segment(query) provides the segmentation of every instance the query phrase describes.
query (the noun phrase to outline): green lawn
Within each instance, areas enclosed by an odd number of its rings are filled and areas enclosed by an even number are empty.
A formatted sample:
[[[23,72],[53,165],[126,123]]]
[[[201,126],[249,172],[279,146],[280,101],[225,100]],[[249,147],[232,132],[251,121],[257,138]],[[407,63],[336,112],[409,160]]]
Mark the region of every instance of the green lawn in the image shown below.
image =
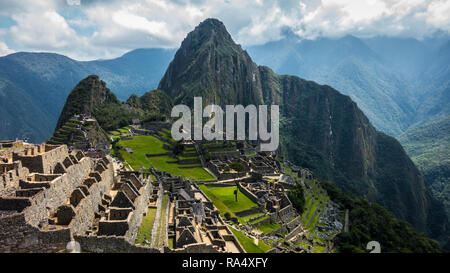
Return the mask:
[[[174,238],[172,237],[170,237],[168,238],[169,248],[174,249]]]
[[[136,136],[131,140],[120,140],[118,145],[122,145],[125,148],[129,148],[133,149],[133,154],[129,153],[123,150],[119,151],[124,160],[126,160],[134,170],[139,170],[142,166],[149,169],[151,166],[161,171],[165,171],[174,175],[178,175],[188,179],[199,181],[210,181],[215,179],[210,173],[197,164],[195,164],[196,168],[177,168],[180,166],[191,166],[189,165],[180,165],[176,163],[167,163],[167,161],[176,161],[176,159],[167,155],[154,157],[147,157],[146,154],[151,154],[166,153],[169,151],[165,149],[164,150],[162,141],[152,136]]]
[[[174,161],[175,159],[168,156],[160,156],[156,157],[149,157],[147,158],[151,165],[155,167],[156,169],[170,173],[173,175],[179,175],[186,178],[191,179],[198,181],[210,181],[216,179],[212,175],[200,166],[193,168],[177,168],[191,165],[181,165],[174,163],[167,163],[167,161]]]
[[[237,196],[237,202],[236,203],[234,192],[238,188],[235,186],[218,187],[212,186],[200,185],[200,187],[203,191],[205,188],[208,193],[221,200],[224,205],[232,212],[237,212],[249,209],[256,206],[258,205],[252,201],[239,190]],[[209,195],[205,192],[209,196]]]
[[[130,149],[142,151],[143,153],[154,154],[166,153],[170,151],[163,148],[163,142],[155,137],[153,136],[140,135],[138,136],[134,136],[132,140],[123,140],[119,141],[119,144],[125,147],[132,148]]]
[[[257,229],[265,233],[266,234],[273,231],[277,230],[281,227],[280,225],[275,223],[270,223],[272,224],[267,224],[258,226]]]
[[[156,214],[156,208],[149,208],[147,212],[147,215],[143,217],[141,225],[139,228],[138,233],[136,239],[136,244],[144,244],[145,239],[146,240],[150,242],[151,242],[151,238],[153,226]]]
[[[241,244],[247,253],[264,253],[271,249],[271,247],[266,244],[262,241],[260,240],[258,241],[258,245],[255,244],[253,239],[246,236],[241,232],[231,227],[230,228],[230,229]]]
[[[257,213],[249,215],[242,217],[239,218],[239,221],[244,224],[247,224],[247,220],[248,221],[253,218],[255,218],[266,214],[260,212],[258,213]],[[260,220],[256,221],[257,222]]]
[[[236,203],[234,192],[237,188],[236,186],[219,187],[203,185],[199,185],[200,189],[208,196],[220,212],[223,217],[226,212],[229,212],[232,217],[236,217],[235,213],[241,211],[250,209],[258,205],[252,201],[239,190],[238,191],[238,200]],[[243,217],[238,217],[239,221],[244,224],[250,219],[264,214],[262,213],[257,213]]]

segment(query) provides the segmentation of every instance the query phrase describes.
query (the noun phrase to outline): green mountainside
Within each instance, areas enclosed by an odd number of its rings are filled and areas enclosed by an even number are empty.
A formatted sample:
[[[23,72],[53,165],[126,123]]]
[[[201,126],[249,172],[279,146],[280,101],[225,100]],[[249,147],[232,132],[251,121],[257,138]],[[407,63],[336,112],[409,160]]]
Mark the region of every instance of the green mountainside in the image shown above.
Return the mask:
[[[369,252],[366,248],[368,242],[373,241],[380,242],[381,253],[437,253],[442,252],[440,245],[435,241],[428,238],[423,234],[417,232],[412,225],[404,221],[399,220],[390,212],[383,207],[376,203],[371,203],[366,200],[358,198],[350,194],[344,193],[331,183],[326,181],[320,181],[320,183],[327,192],[331,199],[343,208],[348,209],[349,223],[348,232],[342,232],[338,234],[334,241],[339,252],[362,253]]]
[[[108,135],[98,123],[95,119],[88,119],[84,120],[81,116],[78,117],[72,117],[59,128],[55,131],[53,135],[46,143],[58,145],[65,144],[71,146],[76,146],[79,148],[86,149],[94,147],[104,149],[108,147],[110,143],[110,139]]]
[[[444,203],[448,217],[450,214],[450,116],[437,121],[430,122],[422,126],[410,129],[400,136],[399,139],[408,154],[414,162],[423,173],[427,184],[435,197]]]
[[[94,117],[103,129],[110,131],[130,124],[132,119],[138,119],[143,120],[157,116],[169,116],[172,105],[170,98],[160,90],[155,90],[149,91],[140,97],[133,95],[124,103],[120,102],[114,94],[106,87],[106,83],[100,79],[95,75],[91,75],[78,83],[69,95],[58,120],[55,132],[60,128],[75,115],[83,114]]]
[[[431,211],[435,212],[444,210],[434,200],[426,187],[422,176],[396,140],[377,131],[354,102],[331,87],[304,80],[295,76],[277,75],[270,68],[257,66],[240,46],[235,44],[222,23],[214,19],[208,19],[201,23],[195,30],[188,34],[159,84],[159,88],[175,99],[175,103],[185,103],[192,106],[193,97],[201,95],[205,104],[215,102],[222,106],[226,104],[280,104],[280,129],[281,151],[294,164],[311,169],[319,178],[332,181],[342,189],[379,203],[390,210],[398,217],[411,223],[416,228],[436,237],[443,232],[447,222],[446,218],[434,217]],[[431,232],[431,225],[437,229]]]
[[[405,94],[408,87],[402,79],[385,66],[381,58],[361,40],[353,36],[345,36],[338,39],[320,38],[313,40],[301,40],[295,35],[288,32],[284,39],[257,46],[248,47],[249,54],[257,63],[269,66],[279,74],[295,75],[306,79],[310,79],[318,83],[330,85],[351,98],[366,115],[377,129],[394,136],[398,135],[406,129],[411,118],[412,110],[405,98]]]
[[[365,114],[377,129],[389,135],[397,137],[410,157],[422,172],[433,196],[445,204],[450,197],[450,192],[445,187],[449,180],[448,153],[446,137],[449,133],[448,126],[444,126],[450,114],[450,44],[448,35],[439,35],[421,40],[410,38],[388,37],[359,38],[352,36],[346,36],[339,38],[319,38],[312,40],[303,39],[287,30],[281,40],[248,47],[249,54],[258,63],[270,66],[278,73],[295,75],[330,85],[351,98]],[[450,217],[449,208],[446,215]]]

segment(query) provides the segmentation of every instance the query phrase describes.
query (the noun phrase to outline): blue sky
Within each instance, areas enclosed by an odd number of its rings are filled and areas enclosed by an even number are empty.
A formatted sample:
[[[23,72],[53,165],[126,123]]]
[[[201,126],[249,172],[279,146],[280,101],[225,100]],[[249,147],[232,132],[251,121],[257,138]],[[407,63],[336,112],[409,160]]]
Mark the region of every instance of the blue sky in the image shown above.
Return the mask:
[[[108,0],[1,0],[0,5],[0,56],[19,51],[52,52],[63,54],[78,60],[86,60],[117,57],[132,49],[155,47],[173,48],[178,46],[188,32],[206,18],[213,17],[223,21],[234,39],[245,46],[264,43],[282,38],[283,29],[289,27],[300,39],[314,39],[318,37],[338,37],[348,34],[363,37],[382,35],[401,37],[426,38],[437,32],[449,34],[450,28],[450,0],[307,0],[303,1],[293,0],[173,0],[169,1],[157,0],[138,0],[130,1]]]

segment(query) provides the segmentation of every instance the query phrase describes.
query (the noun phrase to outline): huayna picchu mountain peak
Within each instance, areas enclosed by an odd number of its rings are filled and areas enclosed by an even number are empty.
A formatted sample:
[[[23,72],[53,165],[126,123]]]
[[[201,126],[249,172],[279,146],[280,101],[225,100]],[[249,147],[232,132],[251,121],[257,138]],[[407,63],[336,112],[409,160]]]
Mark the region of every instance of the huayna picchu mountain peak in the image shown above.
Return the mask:
[[[169,66],[157,89],[163,90],[174,99],[175,104],[179,103],[192,104],[194,96],[202,96],[204,104],[214,102],[220,105],[231,104],[239,102],[245,105],[250,104],[262,104],[263,98],[259,84],[258,66],[252,62],[250,56],[241,47],[235,43],[223,24],[216,19],[207,19],[187,35]]]
[[[268,67],[256,65],[245,51],[233,41],[223,24],[215,19],[207,19],[189,33],[181,45],[160,83],[159,88],[173,98],[175,104],[183,103],[192,106],[194,96],[202,96],[205,104],[214,102],[220,105],[231,104],[278,104],[280,108],[280,152],[296,165],[308,168],[314,172],[319,178],[332,181],[342,189],[382,205],[392,211],[396,216],[413,224],[418,230],[426,232],[436,238],[443,232],[447,223],[446,217],[441,217],[443,209],[431,196],[424,183],[424,179],[397,140],[376,130],[365,115],[349,97],[326,85],[322,85],[293,76],[276,74]],[[435,226],[432,232],[430,226]]]

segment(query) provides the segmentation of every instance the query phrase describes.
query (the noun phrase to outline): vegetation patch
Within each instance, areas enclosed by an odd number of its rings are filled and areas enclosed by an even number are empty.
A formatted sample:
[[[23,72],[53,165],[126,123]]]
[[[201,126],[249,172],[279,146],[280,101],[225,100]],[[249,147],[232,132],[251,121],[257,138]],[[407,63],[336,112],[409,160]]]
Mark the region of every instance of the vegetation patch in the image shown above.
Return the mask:
[[[143,167],[148,169],[148,168],[153,167],[161,171],[165,171],[175,176],[181,176],[184,178],[199,181],[211,181],[216,179],[202,167],[197,164],[185,165],[174,163],[167,163],[170,162],[176,162],[176,158],[171,157],[167,155],[151,157],[147,157],[146,154],[157,154],[171,152],[163,147],[164,142],[153,136],[136,136],[131,140],[119,140],[116,145],[117,149],[113,152],[116,156],[128,162],[134,170],[138,170]],[[119,148],[131,148],[134,152],[132,154]],[[192,167],[190,168],[183,168],[185,167]]]
[[[143,245],[145,241],[151,242],[151,238],[152,232],[153,227],[156,214],[156,208],[149,208],[147,212],[147,215],[143,217],[141,225],[139,228],[138,233],[136,239],[136,244],[140,244]]]
[[[229,213],[231,217],[236,217],[241,224],[247,224],[248,220],[264,215],[264,213],[259,212],[249,215],[242,217],[237,217],[236,213],[247,210],[251,209],[258,206],[256,203],[251,200],[246,196],[235,186],[228,186],[222,187],[203,185],[199,185],[200,189],[208,196],[220,212],[221,216],[225,217],[225,213]],[[234,191],[237,190],[237,203],[236,201]]]
[[[274,223],[268,223],[270,224],[261,225],[256,228],[256,229],[261,231],[265,234],[267,234],[273,231],[275,231],[281,228],[282,227],[278,224]]]
[[[230,227],[230,228],[232,232],[241,244],[247,253],[264,253],[270,250],[272,248],[263,242],[263,241],[259,240],[257,246],[254,242],[254,239],[248,237],[240,231]]]

